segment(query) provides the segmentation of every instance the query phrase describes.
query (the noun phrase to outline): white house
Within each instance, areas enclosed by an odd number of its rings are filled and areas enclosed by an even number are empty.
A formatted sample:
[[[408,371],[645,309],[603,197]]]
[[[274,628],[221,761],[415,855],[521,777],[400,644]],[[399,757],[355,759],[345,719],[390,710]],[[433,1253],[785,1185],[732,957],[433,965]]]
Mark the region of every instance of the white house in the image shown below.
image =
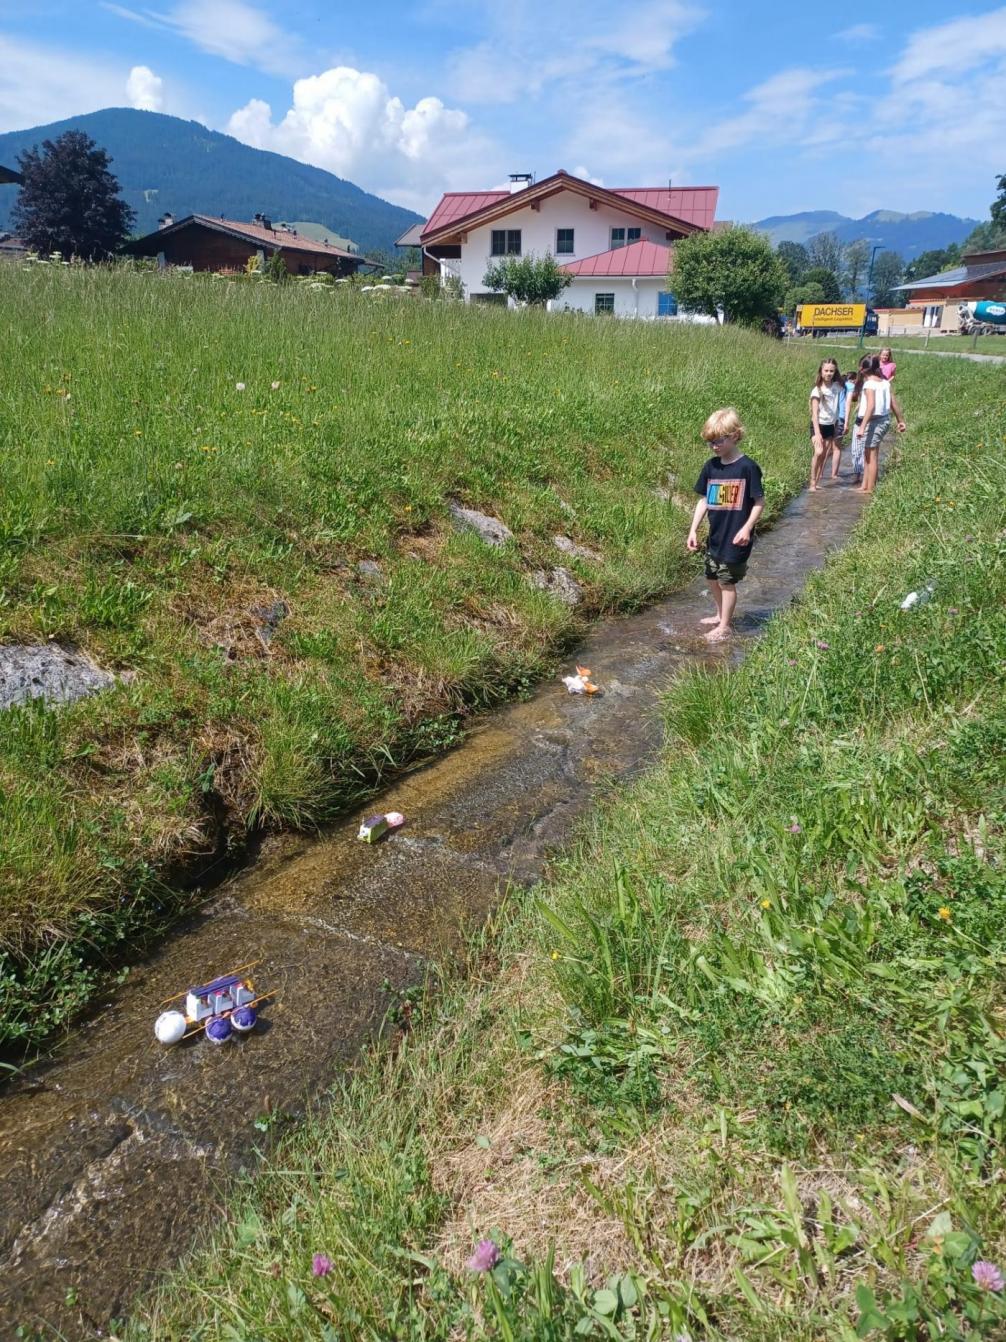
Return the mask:
[[[445,194],[419,233],[424,273],[460,279],[467,301],[504,302],[504,295],[487,290],[483,280],[488,265],[501,256],[552,253],[574,277],[571,284],[554,304],[554,308],[646,318],[677,315],[677,305],[666,283],[676,240],[714,225],[718,187],[607,189],[561,171],[535,184],[525,173],[512,176],[510,190]]]

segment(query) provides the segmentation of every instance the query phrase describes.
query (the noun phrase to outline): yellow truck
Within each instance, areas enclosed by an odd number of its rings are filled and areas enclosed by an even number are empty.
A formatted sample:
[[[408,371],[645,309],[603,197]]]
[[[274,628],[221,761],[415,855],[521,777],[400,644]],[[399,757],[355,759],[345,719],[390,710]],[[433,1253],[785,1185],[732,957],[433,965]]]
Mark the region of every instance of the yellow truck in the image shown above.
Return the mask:
[[[811,332],[815,335],[822,335],[831,332],[857,332],[862,331],[866,334],[875,333],[877,317],[864,303],[808,303],[798,305],[796,312],[796,333]]]

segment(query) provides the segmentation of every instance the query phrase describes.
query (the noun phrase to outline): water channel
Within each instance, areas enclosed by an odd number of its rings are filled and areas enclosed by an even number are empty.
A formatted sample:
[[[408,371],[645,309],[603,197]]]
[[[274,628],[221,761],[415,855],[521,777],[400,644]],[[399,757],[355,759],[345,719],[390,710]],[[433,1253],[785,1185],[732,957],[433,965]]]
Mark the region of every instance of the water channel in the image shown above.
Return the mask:
[[[218,890],[196,918],[177,930],[47,1062],[35,1068],[0,1099],[0,1337],[12,1337],[17,1326],[59,1328],[66,1339],[93,1337],[187,1252],[195,1235],[219,1217],[229,1177],[251,1163],[264,1138],[256,1121],[269,1112],[296,1113],[325,1090],[374,1035],[398,994],[421,981],[429,963],[462,947],[464,930],[485,917],[510,883],[534,883],[592,801],[655,758],[663,740],[658,698],[683,665],[734,660],[770,616],[797,595],[809,572],[848,537],[864,497],[843,483],[794,500],[774,529],[759,541],[739,601],[738,639],[715,648],[703,642],[696,621],[712,609],[702,581],[632,617],[609,619],[595,627],[575,659],[590,666],[605,694],[593,699],[569,696],[558,681],[474,724],[463,744],[439,760],[399,780],[366,810],[402,810],[408,825],[374,848],[358,842],[354,816],[318,838],[287,837],[268,844],[259,861]],[[162,999],[256,958],[262,961],[256,977],[281,995],[263,1027],[241,1042],[215,1048],[200,1037],[168,1050],[154,1042],[152,1025]]]

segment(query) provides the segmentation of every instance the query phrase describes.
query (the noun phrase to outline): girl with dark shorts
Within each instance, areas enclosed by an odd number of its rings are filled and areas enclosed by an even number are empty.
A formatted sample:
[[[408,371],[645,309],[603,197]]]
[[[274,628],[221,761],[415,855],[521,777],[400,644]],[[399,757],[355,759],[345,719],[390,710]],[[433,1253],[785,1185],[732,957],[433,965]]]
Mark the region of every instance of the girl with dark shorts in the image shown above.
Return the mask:
[[[838,477],[841,458],[842,440],[842,424],[840,416],[840,406],[844,386],[837,362],[831,358],[823,360],[819,367],[815,384],[810,393],[810,429],[813,454],[812,458],[809,487],[811,491],[816,491],[820,485],[829,447],[832,451],[832,480]]]

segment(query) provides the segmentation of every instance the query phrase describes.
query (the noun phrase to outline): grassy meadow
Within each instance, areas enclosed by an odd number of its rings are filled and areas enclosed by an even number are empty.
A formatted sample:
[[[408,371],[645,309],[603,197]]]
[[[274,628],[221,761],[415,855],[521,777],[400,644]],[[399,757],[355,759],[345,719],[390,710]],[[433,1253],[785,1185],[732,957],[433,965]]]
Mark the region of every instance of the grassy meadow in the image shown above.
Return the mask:
[[[0,406],[0,642],[72,642],[121,678],[114,691],[52,712],[37,704],[0,714],[0,1045],[32,1044],[73,1016],[129,942],[157,933],[185,904],[181,884],[210,880],[253,827],[320,825],[390,770],[453,741],[465,713],[517,691],[545,672],[592,615],[642,601],[684,580],[697,566],[683,551],[693,481],[705,451],[698,431],[709,409],[734,400],[742,407],[775,510],[802,481],[806,463],[804,382],[818,350],[802,359],[754,335],[470,310],[293,284],[284,287],[144,272],[2,267],[0,297],[8,328]],[[449,498],[502,517],[516,538],[500,551],[450,527]],[[531,584],[529,574],[559,564],[573,569],[586,597],[576,612]],[[594,548],[601,562],[570,559],[552,545],[557,532]]]
[[[777,615],[739,669],[691,674],[668,691],[666,758],[591,820],[578,846],[534,894],[515,896],[474,950],[470,977],[430,996],[397,1046],[369,1059],[316,1119],[286,1141],[236,1199],[226,1227],[159,1296],[136,1309],[129,1342],[488,1338],[527,1342],[589,1337],[791,1342],[1000,1338],[1006,1335],[1006,1217],[1003,1206],[1006,1070],[1006,795],[1001,764],[1006,741],[1006,454],[1006,400],[998,370],[941,363],[904,387],[911,433],[847,549],[810,581],[802,601]],[[492,1238],[500,1259],[490,1273],[464,1267],[476,1241]],[[904,593],[933,581],[932,600],[902,613]]]

